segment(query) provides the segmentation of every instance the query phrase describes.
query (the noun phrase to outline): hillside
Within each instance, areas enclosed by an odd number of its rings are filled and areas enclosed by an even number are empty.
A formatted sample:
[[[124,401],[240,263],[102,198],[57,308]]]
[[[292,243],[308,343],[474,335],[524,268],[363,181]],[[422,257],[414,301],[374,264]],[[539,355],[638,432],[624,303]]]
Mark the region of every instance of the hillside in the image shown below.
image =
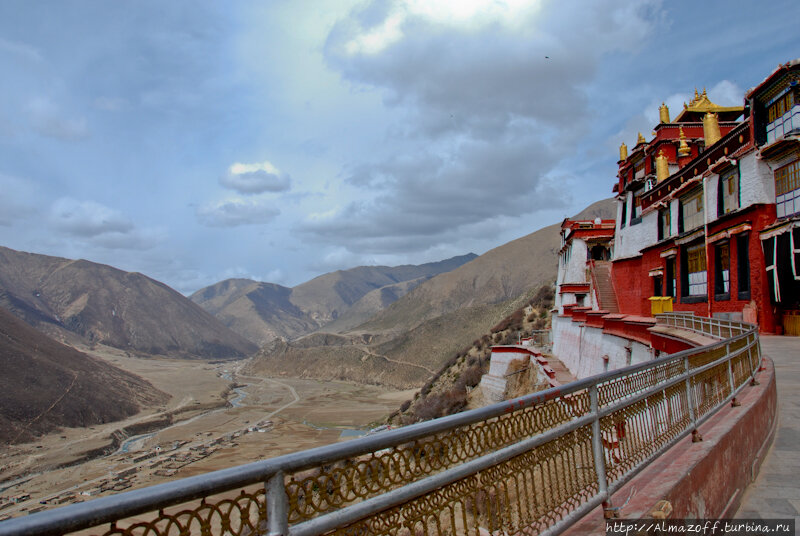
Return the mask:
[[[317,335],[288,342],[284,341],[264,347],[253,359],[249,367],[253,372],[324,379],[335,378],[407,388],[420,386],[453,355],[530,300],[540,286],[554,284],[557,268],[557,254],[560,244],[560,224],[554,224],[498,247],[449,272],[437,276],[423,283],[364,323],[340,335],[334,344]],[[593,204],[573,217],[578,219],[611,218],[615,217],[615,203],[610,199]]]
[[[434,276],[454,269],[475,258],[474,253],[433,263],[392,267],[382,266],[364,266],[328,273],[292,288],[249,280],[233,279],[223,281],[195,292],[190,298],[234,331],[254,342],[263,345],[278,337],[293,339],[321,329],[332,332],[340,332],[358,325],[395,301],[423,282]]]
[[[0,385],[0,443],[31,441],[34,437],[61,427],[84,427],[122,419],[138,412],[142,407],[162,403],[170,399],[168,395],[156,389],[145,380],[55,341],[36,330],[4,309],[0,308]]]
[[[247,356],[258,350],[255,345],[228,329],[212,316],[182,295],[165,285],[138,273],[125,272],[112,267],[83,260],[72,260],[16,251],[0,246],[0,305],[38,329],[52,335],[62,336],[65,329],[91,342],[98,342],[129,351],[152,355],[166,355],[185,358],[238,358]]]

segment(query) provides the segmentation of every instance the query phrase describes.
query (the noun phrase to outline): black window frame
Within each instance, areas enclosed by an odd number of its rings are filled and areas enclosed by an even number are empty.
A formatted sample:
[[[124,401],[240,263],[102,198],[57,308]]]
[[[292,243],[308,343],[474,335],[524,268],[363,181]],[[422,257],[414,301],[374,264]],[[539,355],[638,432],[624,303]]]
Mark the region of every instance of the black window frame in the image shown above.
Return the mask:
[[[749,253],[750,233],[742,233],[736,235],[737,263],[737,296],[739,300],[751,300],[750,264]]]
[[[731,260],[730,241],[720,241],[714,245],[714,297],[715,301],[725,301],[730,300],[731,276]],[[728,291],[724,290],[724,277],[722,268],[723,262],[723,252],[727,251],[728,279]]]

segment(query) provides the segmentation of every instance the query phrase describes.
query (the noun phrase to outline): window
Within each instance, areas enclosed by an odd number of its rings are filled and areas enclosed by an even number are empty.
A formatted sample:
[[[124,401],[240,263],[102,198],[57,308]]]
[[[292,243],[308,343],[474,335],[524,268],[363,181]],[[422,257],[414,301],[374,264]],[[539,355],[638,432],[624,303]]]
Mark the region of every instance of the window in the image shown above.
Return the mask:
[[[725,242],[717,245],[715,248],[715,294],[716,300],[727,300],[730,296],[730,254],[729,243]]]
[[[642,199],[644,192],[643,188],[633,192],[632,199],[632,205],[630,225],[632,226],[637,224],[641,222],[642,206]]]
[[[749,256],[749,233],[743,233],[736,236],[737,260],[738,299],[743,300],[750,300],[750,279]]]
[[[671,217],[670,208],[659,210],[658,215],[658,240],[663,240],[667,238],[671,235]]]
[[[623,200],[622,204],[621,215],[620,228],[624,228],[626,226],[627,212],[627,202]]]
[[[701,243],[694,246],[689,246],[685,248],[683,257],[683,279],[682,292],[683,296],[692,297],[703,297],[707,295],[707,284],[706,261],[704,248],[704,244]]]
[[[721,174],[719,178],[718,214],[722,215],[739,208],[739,170],[737,166]]]
[[[795,214],[800,212],[800,159],[795,161],[776,170],[774,175],[776,186],[776,205],[777,215],[779,218]]]
[[[683,227],[682,231],[688,231],[704,224],[703,199],[703,191],[700,187],[684,197],[680,201]]]
[[[791,109],[794,103],[793,92],[789,90],[786,94],[779,98],[768,107],[768,122],[770,123],[778,119],[782,118],[785,113]]]
[[[665,295],[667,296],[676,297],[676,281],[675,260],[674,256],[666,259],[666,271],[665,275],[666,279],[666,290]]]
[[[653,276],[653,296],[657,297],[662,296],[663,286],[662,280],[662,276]]]

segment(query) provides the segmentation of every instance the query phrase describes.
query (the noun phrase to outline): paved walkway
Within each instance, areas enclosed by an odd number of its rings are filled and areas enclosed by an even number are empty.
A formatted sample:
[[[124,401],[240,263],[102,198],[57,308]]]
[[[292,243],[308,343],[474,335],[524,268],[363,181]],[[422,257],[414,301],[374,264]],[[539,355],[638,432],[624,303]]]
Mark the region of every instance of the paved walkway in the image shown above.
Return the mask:
[[[736,517],[762,519],[795,518],[796,533],[800,535],[800,337],[782,337],[762,335],[761,340],[762,353],[770,357],[775,365],[776,382],[778,397],[778,419],[776,435],[755,481],[747,489]]]

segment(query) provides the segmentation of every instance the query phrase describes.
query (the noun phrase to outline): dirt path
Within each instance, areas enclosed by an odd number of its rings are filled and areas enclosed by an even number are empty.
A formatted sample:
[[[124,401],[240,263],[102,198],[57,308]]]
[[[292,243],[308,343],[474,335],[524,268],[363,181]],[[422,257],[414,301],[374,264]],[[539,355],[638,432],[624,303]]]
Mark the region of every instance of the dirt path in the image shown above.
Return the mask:
[[[365,353],[370,356],[386,360],[386,361],[397,364],[407,366],[418,368],[424,370],[428,372],[432,375],[436,374],[436,372],[425,366],[413,363],[391,359],[386,356],[374,353],[368,348],[364,348]]]

